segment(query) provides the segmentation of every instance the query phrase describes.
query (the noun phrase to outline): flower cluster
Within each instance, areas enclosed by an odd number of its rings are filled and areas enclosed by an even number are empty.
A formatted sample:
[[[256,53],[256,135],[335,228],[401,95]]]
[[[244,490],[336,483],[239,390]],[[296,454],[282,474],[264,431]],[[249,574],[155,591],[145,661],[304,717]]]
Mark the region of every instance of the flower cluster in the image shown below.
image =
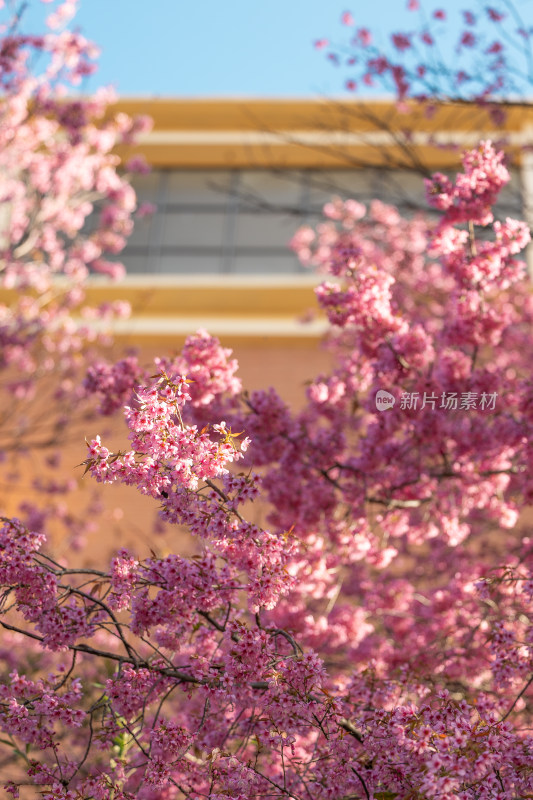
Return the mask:
[[[84,383],[85,388],[88,393],[97,395],[100,401],[99,412],[104,416],[110,415],[130,400],[134,387],[138,384],[140,376],[140,369],[136,358],[130,356],[113,364],[99,361],[89,366]]]
[[[195,490],[200,482],[226,474],[226,465],[243,457],[249,440],[237,441],[237,436],[225,428],[225,422],[212,428],[219,436],[218,441],[212,439],[206,431],[198,431],[197,426],[183,424],[181,409],[190,396],[188,392],[188,379],[183,376],[171,378],[164,373],[153,386],[137,391],[135,406],[126,407],[126,419],[131,432],[131,444],[134,449],[124,454],[113,454],[106,448],[102,446],[98,437],[90,443],[87,466],[99,481],[110,482],[118,480],[137,485],[142,492],[157,497],[172,495],[177,498],[183,490]]]

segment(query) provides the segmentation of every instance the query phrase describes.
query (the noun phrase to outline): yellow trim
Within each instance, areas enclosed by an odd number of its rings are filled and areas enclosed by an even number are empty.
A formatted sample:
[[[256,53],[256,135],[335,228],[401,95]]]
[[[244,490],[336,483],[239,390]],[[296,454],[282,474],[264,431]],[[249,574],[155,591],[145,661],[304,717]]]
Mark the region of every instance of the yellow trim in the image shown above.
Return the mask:
[[[123,300],[130,303],[135,316],[149,316],[160,315],[181,317],[185,316],[212,315],[219,317],[255,317],[263,315],[282,318],[286,317],[293,318],[303,314],[311,307],[317,307],[311,285],[306,284],[300,287],[283,283],[278,286],[247,286],[244,278],[241,285],[214,285],[206,275],[206,281],[192,285],[158,282],[151,285],[151,279],[147,276],[145,285],[133,286],[126,281],[104,286],[89,286],[86,293],[88,305],[97,304],[105,296],[106,301]]]
[[[346,130],[375,131],[377,120],[399,129],[407,129],[415,120],[425,131],[434,132],[452,127],[465,131],[490,129],[494,127],[486,111],[476,106],[465,103],[440,104],[429,118],[423,108],[412,103],[407,113],[399,112],[395,105],[387,101],[355,102],[289,99],[269,100],[247,99],[162,99],[122,98],[110,108],[110,113],[123,112],[131,115],[146,114],[153,118],[156,130],[210,130],[214,131],[233,130]],[[510,104],[506,107],[506,118],[503,130],[516,131],[533,122],[533,110],[530,105]]]
[[[243,347],[252,347],[259,350],[264,349],[268,350],[290,348],[296,348],[300,351],[315,353],[323,336],[316,334],[306,334],[302,335],[293,333],[278,335],[264,333],[242,334],[214,330],[209,325],[209,318],[201,326],[210,334],[217,337],[220,341],[222,346],[232,349]],[[193,334],[198,328],[192,326],[188,334],[176,333],[171,330],[167,333],[155,332],[124,333],[120,331],[114,335],[114,340],[125,347],[149,347],[158,350],[160,354],[178,353],[182,348],[188,335]]]
[[[262,342],[266,344],[293,342],[316,342],[325,332],[325,318],[319,312],[312,288],[320,282],[317,276],[306,276],[276,280],[235,276],[216,275],[194,280],[190,277],[144,276],[133,277],[114,283],[101,279],[90,279],[86,291],[86,304],[96,306],[103,302],[125,301],[131,304],[132,312],[130,319],[116,321],[113,325],[98,322],[83,322],[98,330],[112,330],[115,336],[135,343],[147,341],[175,342],[176,347],[189,335],[202,327],[226,342]],[[0,304],[14,305],[17,295],[16,290],[0,289]],[[309,311],[312,317],[308,323],[299,321],[309,317]]]
[[[130,303],[134,316],[152,316],[157,315],[181,317],[185,316],[212,315],[221,318],[268,316],[278,318],[294,318],[306,313],[308,309],[316,306],[312,285],[291,286],[282,281],[279,286],[247,286],[244,277],[241,285],[209,285],[209,276],[205,276],[207,281],[191,285],[180,285],[176,282],[158,282],[152,286],[150,277],[138,285],[129,283],[128,279],[115,283],[89,284],[86,290],[86,305],[96,305],[102,302],[126,301]],[[0,289],[0,304],[14,305],[17,295],[16,290]]]
[[[154,121],[154,134],[145,136],[137,147],[121,147],[116,151],[124,159],[141,152],[153,167],[194,169],[239,168],[339,168],[370,166],[397,168],[412,166],[412,154],[429,169],[455,166],[459,156],[427,141],[428,137],[452,134],[469,145],[469,139],[511,137],[511,149],[519,159],[522,145],[533,141],[533,107],[526,105],[506,106],[506,117],[502,127],[496,127],[486,110],[467,104],[441,104],[429,118],[423,108],[412,104],[407,113],[400,112],[393,103],[385,101],[361,102],[292,100],[220,99],[122,99],[109,111],[150,115]],[[366,141],[356,144],[339,144],[339,138],[347,134],[360,134]],[[415,131],[419,140],[413,144],[401,131]],[[383,136],[389,135],[389,141],[384,145]]]

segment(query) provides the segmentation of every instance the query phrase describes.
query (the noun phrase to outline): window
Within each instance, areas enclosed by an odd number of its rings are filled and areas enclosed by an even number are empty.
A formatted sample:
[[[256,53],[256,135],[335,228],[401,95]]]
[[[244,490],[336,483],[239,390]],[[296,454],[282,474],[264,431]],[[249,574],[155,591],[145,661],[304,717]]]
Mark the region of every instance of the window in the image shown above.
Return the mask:
[[[184,275],[207,274],[307,274],[289,249],[288,243],[298,227],[305,223],[313,225],[322,218],[322,206],[334,195],[366,202],[374,198],[400,206],[407,214],[426,207],[422,177],[414,172],[371,169],[333,170],[155,170],[148,175],[135,177],[134,184],[140,202],[156,203],[157,211],[152,216],[136,221],[135,229],[121,258],[126,265],[129,274],[169,274]],[[500,216],[522,216],[517,173],[500,200]]]

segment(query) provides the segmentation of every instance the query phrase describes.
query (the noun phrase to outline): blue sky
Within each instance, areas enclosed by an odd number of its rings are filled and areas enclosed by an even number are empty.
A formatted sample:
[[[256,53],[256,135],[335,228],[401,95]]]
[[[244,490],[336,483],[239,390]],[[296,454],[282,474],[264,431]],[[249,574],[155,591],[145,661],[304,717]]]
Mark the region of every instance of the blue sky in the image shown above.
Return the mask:
[[[322,37],[339,42],[348,40],[347,30],[340,22],[343,11],[351,11],[357,27],[364,26],[380,32],[383,42],[391,32],[417,26],[417,14],[406,10],[407,0],[273,0],[145,0],[82,0],[76,22],[86,36],[98,44],[102,51],[99,72],[84,87],[84,91],[91,91],[100,85],[112,84],[122,96],[218,97],[252,96],[265,97],[292,97],[341,96],[348,72],[327,62],[323,51],[314,50],[313,42]],[[458,10],[485,4],[482,0],[421,0],[426,9],[445,8],[451,18],[459,21]],[[51,7],[31,0],[23,23],[28,30],[34,27],[39,10],[49,12]],[[514,0],[528,24],[533,24],[533,0]],[[442,46],[452,48],[452,43],[443,41]]]

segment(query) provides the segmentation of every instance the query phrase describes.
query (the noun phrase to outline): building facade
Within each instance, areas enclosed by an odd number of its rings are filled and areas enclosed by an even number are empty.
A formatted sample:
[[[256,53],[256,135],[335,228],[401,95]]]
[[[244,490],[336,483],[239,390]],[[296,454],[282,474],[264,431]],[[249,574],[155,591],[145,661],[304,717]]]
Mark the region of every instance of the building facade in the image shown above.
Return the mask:
[[[406,215],[425,208],[423,178],[435,170],[456,170],[461,149],[475,144],[481,137],[504,141],[513,158],[513,180],[501,199],[500,214],[532,218],[533,172],[531,156],[526,147],[533,138],[533,112],[521,106],[507,109],[505,122],[496,127],[488,112],[466,105],[440,106],[433,113],[414,107],[406,111],[386,102],[340,104],[332,101],[182,100],[131,100],[121,100],[113,111],[150,115],[155,123],[152,131],[142,136],[136,147],[124,147],[119,152],[125,164],[133,155],[143,155],[152,172],[132,178],[141,204],[154,204],[155,212],[138,221],[125,251],[121,255],[129,276],[116,290],[118,297],[127,296],[135,310],[132,319],[117,329],[117,333],[153,341],[183,335],[201,325],[231,341],[292,342],[316,341],[324,329],[324,321],[298,322],[314,305],[311,289],[318,279],[300,264],[287,245],[299,226],[319,222],[324,204],[334,195],[366,202],[374,198],[399,206]],[[93,293],[110,292],[109,285],[94,279]]]

